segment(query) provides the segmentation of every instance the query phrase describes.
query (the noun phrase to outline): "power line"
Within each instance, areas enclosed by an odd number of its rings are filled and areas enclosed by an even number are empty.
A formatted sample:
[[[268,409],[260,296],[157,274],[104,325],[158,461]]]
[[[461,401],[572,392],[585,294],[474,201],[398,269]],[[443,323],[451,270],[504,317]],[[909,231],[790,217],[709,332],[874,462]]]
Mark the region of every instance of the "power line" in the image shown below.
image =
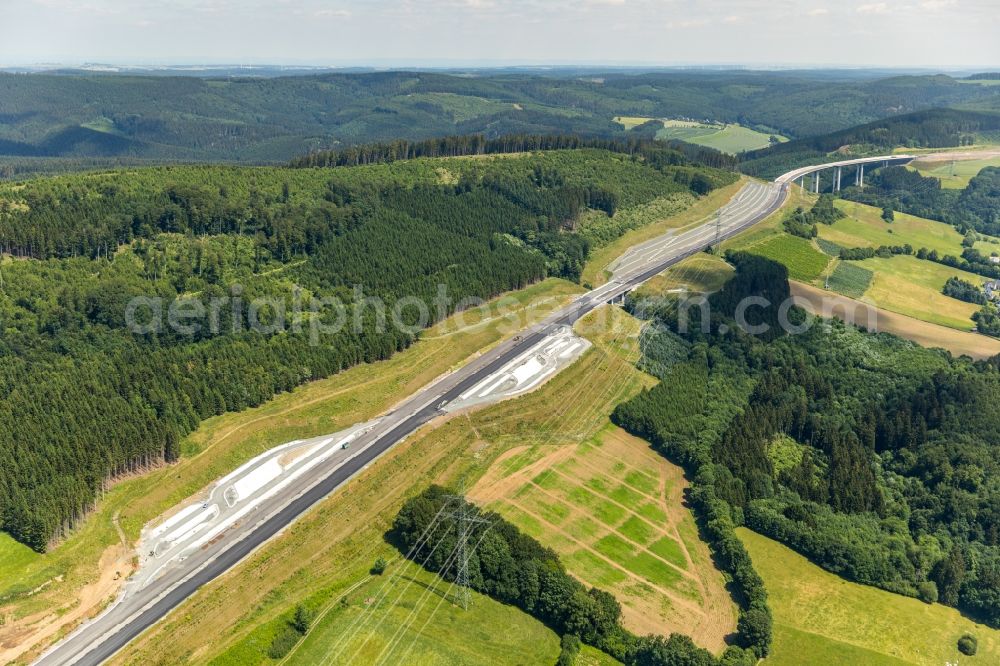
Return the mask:
[[[460,490],[463,494],[445,496],[450,500],[458,502],[458,508],[446,514],[452,518],[457,524],[458,536],[456,547],[458,566],[456,578],[456,584],[460,587],[459,596],[459,603],[463,609],[467,610],[471,602],[471,598],[469,582],[469,559],[468,538],[473,525],[482,524],[490,524],[489,520],[479,517],[477,512],[471,512],[469,503],[464,498],[464,482]]]

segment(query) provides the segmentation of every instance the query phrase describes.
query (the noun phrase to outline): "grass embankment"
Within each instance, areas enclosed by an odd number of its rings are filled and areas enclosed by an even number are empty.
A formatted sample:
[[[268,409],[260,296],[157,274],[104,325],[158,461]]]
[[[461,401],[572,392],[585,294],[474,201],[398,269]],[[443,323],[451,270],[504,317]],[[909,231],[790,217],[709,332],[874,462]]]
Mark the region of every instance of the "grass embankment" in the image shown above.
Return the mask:
[[[743,186],[748,180],[744,177],[735,183],[718,189],[699,199],[683,211],[651,222],[641,227],[628,232],[613,242],[595,249],[583,270],[581,278],[581,282],[597,287],[606,282],[609,276],[607,267],[631,247],[645,242],[672,230],[679,230],[707,221],[713,213],[728,202]]]
[[[129,549],[123,546],[113,520],[117,516],[128,545],[136,540],[143,525],[259,453],[284,442],[336,431],[378,415],[428,382],[516,331],[504,315],[520,313],[537,322],[551,309],[582,290],[576,285],[554,278],[493,301],[490,312],[475,310],[462,313],[425,332],[421,341],[387,361],[354,367],[331,378],[306,384],[255,409],[209,418],[182,443],[183,457],[178,463],[117,484],[79,531],[49,553],[38,555],[5,536],[0,542],[0,566],[6,575],[0,578],[0,598],[9,597],[0,610],[5,621],[0,628],[0,660],[13,659],[16,653],[40,640],[49,642],[61,626],[94,612],[113,596],[120,582],[113,579],[116,569],[126,575],[131,565]]]
[[[473,593],[468,611],[456,605],[458,587],[404,559],[382,575],[373,577],[339,601],[334,602],[289,656],[286,663],[303,664],[375,664],[384,663],[434,665],[470,665],[494,663],[554,664],[560,651],[559,637],[540,622],[516,608],[499,603],[485,596]],[[220,664],[251,663],[255,656],[251,650],[246,663],[236,650],[215,662]]]
[[[390,569],[399,565],[399,554],[381,538],[405,499],[433,482],[455,484],[461,479],[470,486],[507,450],[536,444],[574,446],[589,439],[607,424],[612,408],[652,380],[634,369],[634,338],[639,323],[615,308],[603,308],[579,324],[595,345],[584,356],[533,393],[475,412],[459,415],[421,431],[383,457],[330,498],[320,504],[224,578],[210,584],[119,655],[114,663],[176,663],[183,660],[208,661],[217,657],[217,664],[266,664],[266,651],[277,628],[294,605],[301,602],[318,609],[337,601],[343,592],[365,577],[376,556],[390,558]],[[466,624],[441,634],[458,643],[468,640]],[[335,622],[324,641],[330,645],[345,628]],[[383,639],[374,634],[354,637],[357,645]],[[495,655],[484,655],[481,664],[497,663]],[[218,636],[219,640],[206,644],[205,635]]]
[[[660,295],[673,290],[685,290],[690,292],[709,293],[719,290],[734,274],[734,269],[716,254],[699,253],[686,259],[653,278],[636,290],[638,295]]]
[[[723,241],[719,250],[723,253],[728,250],[747,250],[756,245],[777,236],[785,235],[782,224],[787,214],[800,206],[808,210],[815,202],[817,197],[804,191],[796,185],[792,185],[790,194],[783,205],[768,217],[733,238]]]
[[[765,582],[774,618],[774,643],[766,664],[777,666],[817,663],[828,665],[868,664],[890,666],[908,664],[987,664],[1000,662],[1000,632],[975,623],[961,615],[956,609],[937,604],[932,605],[874,588],[849,582],[820,568],[785,546],[741,527],[737,532],[749,551],[755,567]],[[966,632],[978,638],[978,655],[968,658],[957,651],[957,640]]]

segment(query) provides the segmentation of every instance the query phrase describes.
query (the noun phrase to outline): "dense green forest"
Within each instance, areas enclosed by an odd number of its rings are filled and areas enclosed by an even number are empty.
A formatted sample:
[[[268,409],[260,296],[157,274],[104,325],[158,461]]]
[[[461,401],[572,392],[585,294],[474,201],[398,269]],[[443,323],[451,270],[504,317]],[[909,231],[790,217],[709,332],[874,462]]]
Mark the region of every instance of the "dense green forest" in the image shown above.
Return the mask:
[[[422,139],[453,134],[483,133],[492,138],[512,134],[573,133],[594,136],[622,136],[625,130],[611,119],[617,116],[688,118],[741,124],[795,138],[818,135],[890,116],[935,107],[957,106],[1000,111],[1000,90],[987,86],[968,85],[946,76],[897,76],[882,78],[842,72],[685,71],[582,73],[555,70],[544,75],[519,71],[334,73],[268,78],[109,75],[76,72],[24,74],[0,73],[0,155],[25,158],[143,158],[201,161],[279,162],[311,150],[404,139]],[[7,171],[40,168],[38,163],[12,161]]]
[[[897,147],[934,148],[970,145],[981,142],[984,136],[993,136],[1000,132],[1000,114],[950,109],[933,109],[907,114],[897,115],[858,126],[779,144],[742,155],[740,170],[746,173],[770,179],[801,166],[829,161],[828,155],[837,152],[837,159],[845,159],[844,149],[850,156],[883,155]]]
[[[789,315],[792,325],[814,324],[791,335],[779,326],[778,308],[789,293],[786,268],[769,260],[740,253],[727,257],[737,268],[736,277],[710,299],[710,326],[679,334],[676,301],[631,302],[630,308],[658,324],[646,343],[642,367],[662,379],[660,384],[617,408],[612,420],[652,442],[665,455],[685,465],[695,480],[693,496],[705,495],[728,524],[742,524],[793,547],[822,566],[849,579],[961,608],[993,626],[1000,626],[1000,473],[995,453],[1000,441],[1000,362],[953,358],[943,350],[929,350],[887,334],[869,334],[832,319],[822,324],[793,308]],[[736,305],[748,296],[765,296],[773,305],[753,309],[750,324],[770,326],[764,335],[750,336],[732,321]]]
[[[771,620],[762,583],[738,539],[733,552],[719,551],[720,555],[738,558],[727,569],[738,586],[752,598],[740,616],[736,645],[730,645],[718,660],[683,634],[637,637],[621,626],[621,606],[610,593],[595,587],[588,588],[567,572],[556,554],[495,513],[482,510],[438,486],[431,486],[403,504],[387,537],[406,557],[449,580],[456,581],[460,567],[456,562],[461,533],[455,515],[461,513],[473,520],[465,534],[469,557],[467,573],[470,588],[519,608],[546,623],[561,636],[597,647],[629,666],[751,666],[768,654],[771,638]]]
[[[349,366],[385,358],[412,342],[422,321],[415,307],[401,311],[405,327],[381,326],[374,308],[357,303],[356,287],[390,305],[403,296],[431,304],[443,284],[452,305],[466,297],[490,297],[554,274],[576,280],[595,237],[579,225],[582,210],[597,209],[604,218],[668,195],[693,200],[695,191],[735,181],[732,173],[691,165],[678,152],[655,164],[641,156],[588,148],[478,159],[421,159],[358,167],[295,169],[290,168],[199,166],[118,170],[33,179],[0,187],[0,393],[0,527],[40,551],[72,527],[113,477],[178,457],[180,439],[207,416],[254,406],[307,380],[327,376]],[[159,313],[211,313],[178,326],[155,325]],[[341,302],[351,324],[317,338],[315,332],[338,319],[335,304]],[[129,304],[137,297],[153,299],[135,313],[139,329],[128,326]],[[271,299],[256,313],[248,304],[259,298]],[[432,318],[449,314],[435,305],[428,308]],[[621,234],[627,226],[607,225]]]
[[[595,148],[642,157],[645,162],[654,166],[678,165],[690,162],[716,168],[731,169],[736,166],[736,159],[717,150],[679,141],[658,141],[652,138],[633,137],[605,139],[599,138],[584,138],[574,135],[538,135],[516,134],[493,138],[480,134],[453,136],[417,141],[397,140],[392,142],[363,145],[332,150],[318,151],[293,159],[289,164],[297,168],[343,166],[355,166],[363,164],[389,163],[402,159],[412,159],[422,157],[450,157],[501,154],[547,150]]]

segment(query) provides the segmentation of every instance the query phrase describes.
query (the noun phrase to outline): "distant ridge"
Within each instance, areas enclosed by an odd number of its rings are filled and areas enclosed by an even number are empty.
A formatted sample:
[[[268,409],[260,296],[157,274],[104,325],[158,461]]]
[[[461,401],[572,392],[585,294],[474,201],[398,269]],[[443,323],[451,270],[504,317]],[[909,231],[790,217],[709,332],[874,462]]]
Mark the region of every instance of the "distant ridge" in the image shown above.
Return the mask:
[[[594,137],[623,138],[627,135],[613,117],[709,119],[794,138],[821,135],[896,114],[940,107],[960,107],[1000,111],[1000,87],[968,84],[944,75],[907,75],[896,72],[880,79],[871,72],[687,70],[636,72],[611,69],[599,73],[565,69],[480,71],[279,72],[280,76],[259,76],[259,69],[233,69],[202,77],[171,70],[154,74],[99,72],[0,74],[0,155],[39,158],[125,158],[213,162],[274,163],[322,149],[470,134],[487,136],[575,134]]]

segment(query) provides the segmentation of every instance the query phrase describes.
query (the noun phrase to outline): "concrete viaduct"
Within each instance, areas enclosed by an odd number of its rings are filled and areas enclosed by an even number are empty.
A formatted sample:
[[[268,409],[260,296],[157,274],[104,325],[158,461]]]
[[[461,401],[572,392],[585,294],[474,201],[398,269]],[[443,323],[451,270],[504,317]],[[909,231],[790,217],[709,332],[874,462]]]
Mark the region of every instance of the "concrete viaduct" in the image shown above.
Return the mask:
[[[836,192],[841,190],[844,169],[854,170],[854,185],[858,187],[864,187],[865,166],[896,166],[908,164],[914,160],[917,156],[909,155],[893,155],[852,159],[804,167],[789,172],[777,178],[775,182],[785,185],[798,181],[801,187],[805,190],[807,177],[812,176],[811,190],[816,193],[820,193],[821,172],[825,170],[832,170],[832,190]]]

